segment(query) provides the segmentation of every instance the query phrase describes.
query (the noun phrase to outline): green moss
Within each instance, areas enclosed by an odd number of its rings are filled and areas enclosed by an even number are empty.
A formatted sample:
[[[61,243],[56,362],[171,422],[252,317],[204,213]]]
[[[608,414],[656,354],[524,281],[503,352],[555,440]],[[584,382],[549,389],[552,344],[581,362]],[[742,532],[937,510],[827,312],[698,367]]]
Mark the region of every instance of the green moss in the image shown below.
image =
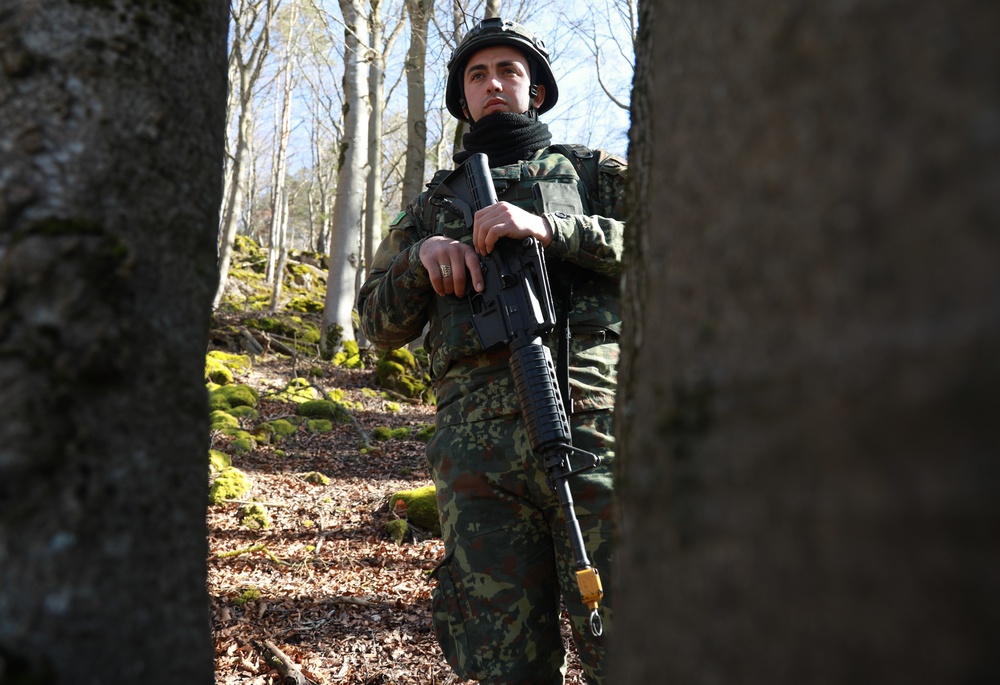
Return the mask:
[[[257,602],[261,597],[261,592],[258,588],[250,587],[244,589],[239,596],[234,599],[233,603],[238,606],[242,606],[249,602]]]
[[[229,499],[237,499],[248,493],[252,486],[252,482],[246,474],[234,467],[222,469],[211,484],[209,492],[209,500],[211,504],[217,504]]]
[[[307,482],[318,485],[329,485],[330,481],[328,477],[321,473],[315,471],[304,474],[303,479]]]
[[[269,443],[273,441],[278,441],[295,433],[298,427],[296,424],[286,419],[276,419],[276,420],[264,423],[259,426],[254,436],[260,443]]]
[[[277,317],[272,315],[246,321],[247,327],[281,336],[304,343],[314,345],[320,342],[320,329],[314,322],[304,320],[298,316]]]
[[[240,430],[240,425],[238,419],[230,414],[222,410],[215,410],[210,413],[210,430],[215,431],[220,431],[226,433]]]
[[[239,510],[240,522],[244,527],[259,530],[269,528],[272,523],[272,519],[265,506],[259,503],[243,504]]]
[[[238,235],[234,237],[233,248],[233,254],[243,260],[266,260],[266,253],[254,240],[247,236],[243,235]]]
[[[379,426],[372,430],[372,437],[379,441],[385,441],[395,439],[404,439],[410,436],[410,429],[405,426],[393,429],[383,426]]]
[[[387,412],[394,413],[398,413],[402,411],[402,406],[397,402],[391,401],[385,403],[385,408]]]
[[[228,353],[214,349],[206,354],[206,379],[220,385],[225,385],[233,382],[234,374],[244,375],[251,369],[251,362],[249,356]]]
[[[416,489],[396,492],[390,497],[389,504],[391,509],[398,513],[404,510],[406,519],[413,524],[431,532],[436,536],[441,536],[440,524],[436,499],[436,491],[434,485],[429,485]]]
[[[303,313],[319,313],[323,311],[324,305],[322,301],[303,296],[299,296],[291,299],[284,308],[289,311],[293,311]]]
[[[259,414],[253,407],[245,406],[236,406],[238,407],[233,407],[224,411],[234,417],[238,418],[247,418],[252,420],[258,418]]]
[[[310,419],[306,421],[307,429],[310,433],[321,433],[333,431],[333,424],[330,420],[322,419]]]
[[[297,408],[297,413],[301,416],[314,419],[324,419],[341,422],[345,422],[350,420],[350,415],[348,411],[342,404],[324,400],[314,400],[301,403]]]
[[[376,364],[376,379],[379,385],[409,398],[421,397],[426,390],[426,386],[421,379],[420,370],[412,353],[404,349],[396,349],[382,355]]]
[[[232,371],[219,361],[207,356],[205,375],[207,380],[217,385],[227,385],[234,382],[234,377]]]
[[[235,455],[244,454],[257,448],[257,443],[254,437],[245,431],[241,431],[234,436],[235,439],[230,443],[230,448]]]
[[[214,389],[209,392],[209,410],[228,410],[234,407],[243,406],[254,408],[258,404],[259,398],[257,391],[246,385],[226,385]]]
[[[210,470],[217,472],[220,472],[232,466],[231,459],[228,455],[223,452],[216,450],[209,450],[209,458]]]
[[[392,519],[386,525],[386,529],[390,538],[398,544],[402,544],[403,541],[408,533],[409,527],[406,520],[402,519]]]
[[[289,383],[284,390],[277,394],[275,398],[282,401],[298,404],[304,402],[319,399],[320,395],[319,391],[311,385],[308,380],[301,378],[294,378]]]
[[[436,429],[435,424],[428,424],[420,428],[415,435],[416,439],[426,443],[434,436]]]
[[[335,354],[332,361],[334,365],[349,368],[363,368],[359,347],[357,342],[353,340],[348,340],[343,342],[343,349]]]

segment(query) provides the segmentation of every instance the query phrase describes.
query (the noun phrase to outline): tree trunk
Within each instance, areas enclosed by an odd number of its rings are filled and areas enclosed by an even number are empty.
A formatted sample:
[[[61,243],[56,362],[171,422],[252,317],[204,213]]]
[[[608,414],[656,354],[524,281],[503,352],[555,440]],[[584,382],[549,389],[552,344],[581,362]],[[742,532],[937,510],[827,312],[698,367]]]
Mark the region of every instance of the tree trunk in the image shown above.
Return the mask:
[[[1000,633],[1000,459],[1000,267],[1000,175],[1000,3],[918,0],[872,3],[678,3],[643,1],[633,106],[630,217],[619,407],[621,530],[619,553],[615,683],[757,683],[998,682],[997,637]]]
[[[278,311],[282,287],[282,276],[286,262],[288,247],[287,233],[288,221],[287,161],[291,124],[292,95],[294,86],[294,59],[293,55],[297,12],[294,6],[290,13],[287,32],[285,37],[281,68],[282,72],[281,109],[276,133],[277,138],[272,179],[271,228],[266,279],[272,289],[270,308],[271,312]]]
[[[213,658],[205,581],[208,424],[204,371],[211,303],[217,278],[215,251],[221,191],[225,117],[227,4],[219,1],[165,5],[6,0],[0,15],[3,75],[0,90],[0,366],[0,679],[6,683],[213,683]]]
[[[428,23],[433,12],[433,0],[406,0],[406,5],[410,20],[410,42],[405,67],[407,87],[407,108],[408,112],[407,135],[407,146],[402,189],[402,195],[406,202],[420,193],[425,183],[425,168],[427,137],[425,77]]]
[[[453,0],[452,11],[452,19],[454,48],[458,46],[466,31],[465,22],[466,10],[464,6],[463,0]],[[463,138],[465,133],[469,132],[469,125],[461,121],[456,121],[456,125],[453,136],[452,155],[456,154],[464,149]]]
[[[381,14],[381,0],[370,0],[370,9],[371,43],[376,53],[369,69],[368,86],[371,109],[368,134],[368,162],[369,168],[367,188],[366,213],[363,256],[363,269],[358,272],[364,279],[371,264],[375,249],[381,238],[381,219],[383,211],[382,192],[382,121],[384,110],[385,53],[382,49],[384,34],[384,26]]]
[[[363,222],[363,207],[366,188],[365,170],[369,109],[366,80],[368,31],[362,0],[339,0],[345,24],[344,136],[341,152],[331,237],[329,274],[323,316],[323,333],[324,345],[329,343],[328,334],[333,326],[339,327],[342,340],[354,340],[354,334],[352,318],[355,295],[355,271],[359,263]]]

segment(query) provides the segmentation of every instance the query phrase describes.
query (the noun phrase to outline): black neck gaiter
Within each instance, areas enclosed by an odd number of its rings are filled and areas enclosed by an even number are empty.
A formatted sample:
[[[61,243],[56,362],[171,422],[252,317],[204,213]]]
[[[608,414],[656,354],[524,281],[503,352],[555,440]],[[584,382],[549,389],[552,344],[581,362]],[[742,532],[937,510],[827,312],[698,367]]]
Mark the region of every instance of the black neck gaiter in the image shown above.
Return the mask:
[[[547,125],[537,120],[537,116],[533,110],[530,115],[505,112],[499,112],[485,116],[471,126],[470,131],[463,136],[464,150],[454,154],[454,161],[459,164],[474,153],[484,153],[488,156],[490,168],[513,163],[528,158],[536,151],[548,146],[551,142],[551,135]]]

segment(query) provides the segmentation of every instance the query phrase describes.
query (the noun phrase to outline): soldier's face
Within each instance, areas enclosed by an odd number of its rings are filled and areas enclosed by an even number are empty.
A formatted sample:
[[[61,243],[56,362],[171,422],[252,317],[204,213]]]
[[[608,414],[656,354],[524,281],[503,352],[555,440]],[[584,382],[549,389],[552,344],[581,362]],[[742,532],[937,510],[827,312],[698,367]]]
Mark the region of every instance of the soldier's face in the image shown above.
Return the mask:
[[[533,102],[530,96],[530,72],[526,57],[518,50],[508,46],[495,46],[485,48],[473,54],[466,65],[464,75],[465,110],[474,122],[489,114],[501,111],[517,113],[525,113],[532,103],[537,108],[544,100],[545,86],[538,86],[538,93]]]

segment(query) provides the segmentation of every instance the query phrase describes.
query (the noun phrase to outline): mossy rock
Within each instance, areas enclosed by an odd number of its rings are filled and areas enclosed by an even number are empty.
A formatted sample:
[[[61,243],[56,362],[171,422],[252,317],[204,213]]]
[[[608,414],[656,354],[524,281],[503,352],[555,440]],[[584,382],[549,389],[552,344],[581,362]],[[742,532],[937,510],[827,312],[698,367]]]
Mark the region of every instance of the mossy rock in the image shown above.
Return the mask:
[[[402,519],[392,519],[386,525],[386,530],[390,538],[398,544],[402,544],[409,531],[409,526],[406,520]]]
[[[257,410],[249,406],[237,406],[223,411],[238,419],[246,418],[252,420],[256,420],[259,416]]]
[[[272,523],[272,518],[265,506],[259,503],[250,503],[242,505],[238,511],[238,515],[241,525],[248,528],[258,530],[269,528]]]
[[[306,422],[307,430],[311,433],[323,433],[333,431],[333,425],[332,421],[325,419],[308,419]]]
[[[293,378],[286,387],[286,388],[276,395],[275,399],[291,403],[299,404],[308,401],[320,399],[321,393],[306,379],[300,378]]]
[[[209,409],[225,411],[239,406],[255,408],[259,400],[259,396],[256,390],[246,385],[224,385],[209,391]]]
[[[317,485],[329,485],[330,481],[330,478],[321,473],[316,471],[306,473],[302,476],[304,481]]]
[[[215,410],[210,412],[210,430],[222,432],[226,434],[240,430],[239,420],[226,411],[220,410]]]
[[[340,422],[346,422],[350,420],[350,416],[349,412],[342,404],[325,400],[314,400],[301,403],[297,408],[297,413],[301,416],[312,419],[323,419]]]
[[[404,510],[406,520],[416,526],[429,531],[436,536],[441,536],[440,522],[436,500],[436,490],[434,485],[429,485],[417,489],[397,492],[392,495],[389,500],[389,507],[398,514]]]
[[[285,306],[285,310],[308,314],[322,312],[324,308],[324,303],[319,300],[303,296],[299,296],[291,299]]]
[[[265,251],[258,243],[248,236],[242,235],[236,235],[233,242],[233,253],[243,259],[247,258],[258,259],[265,259],[266,255]]]
[[[209,450],[209,463],[211,472],[220,472],[232,466],[231,457],[225,453],[218,450]]]
[[[425,443],[429,442],[436,432],[436,426],[433,424],[428,424],[421,427],[416,433],[414,437],[419,440]]]
[[[314,345],[320,343],[320,329],[316,324],[310,321],[304,321],[301,317],[292,315],[283,317],[267,316],[249,320],[245,323],[247,327],[269,333],[273,333],[303,343]]]
[[[237,499],[245,495],[252,487],[252,482],[246,474],[238,469],[231,466],[220,471],[211,483],[209,493],[209,500],[211,504],[217,504],[229,499]]]
[[[218,385],[228,385],[233,383],[235,379],[232,371],[221,362],[208,356],[206,359],[206,367],[205,376],[206,380]]]
[[[364,368],[360,353],[359,347],[357,342],[353,340],[347,340],[343,342],[343,348],[333,356],[332,362],[334,365],[352,369]]]
[[[257,448],[257,442],[253,435],[245,431],[241,430],[230,434],[234,438],[230,443],[229,447],[232,452],[237,455],[249,452]]]
[[[247,373],[251,367],[250,358],[246,355],[233,354],[218,350],[212,350],[206,354],[206,380],[219,385],[227,385],[234,382],[234,375]]]
[[[404,426],[393,429],[384,426],[380,426],[373,429],[372,436],[375,440],[381,441],[385,441],[397,439],[405,439],[410,436],[411,431],[409,427]]]
[[[387,352],[381,356],[376,364],[376,379],[380,387],[388,389],[409,398],[417,398],[422,396],[427,389],[422,379],[420,370],[412,353],[405,349],[398,349]]]
[[[298,428],[297,423],[287,419],[277,419],[272,421],[266,422],[260,425],[254,435],[258,442],[265,443],[276,442],[290,436],[296,432]]]

